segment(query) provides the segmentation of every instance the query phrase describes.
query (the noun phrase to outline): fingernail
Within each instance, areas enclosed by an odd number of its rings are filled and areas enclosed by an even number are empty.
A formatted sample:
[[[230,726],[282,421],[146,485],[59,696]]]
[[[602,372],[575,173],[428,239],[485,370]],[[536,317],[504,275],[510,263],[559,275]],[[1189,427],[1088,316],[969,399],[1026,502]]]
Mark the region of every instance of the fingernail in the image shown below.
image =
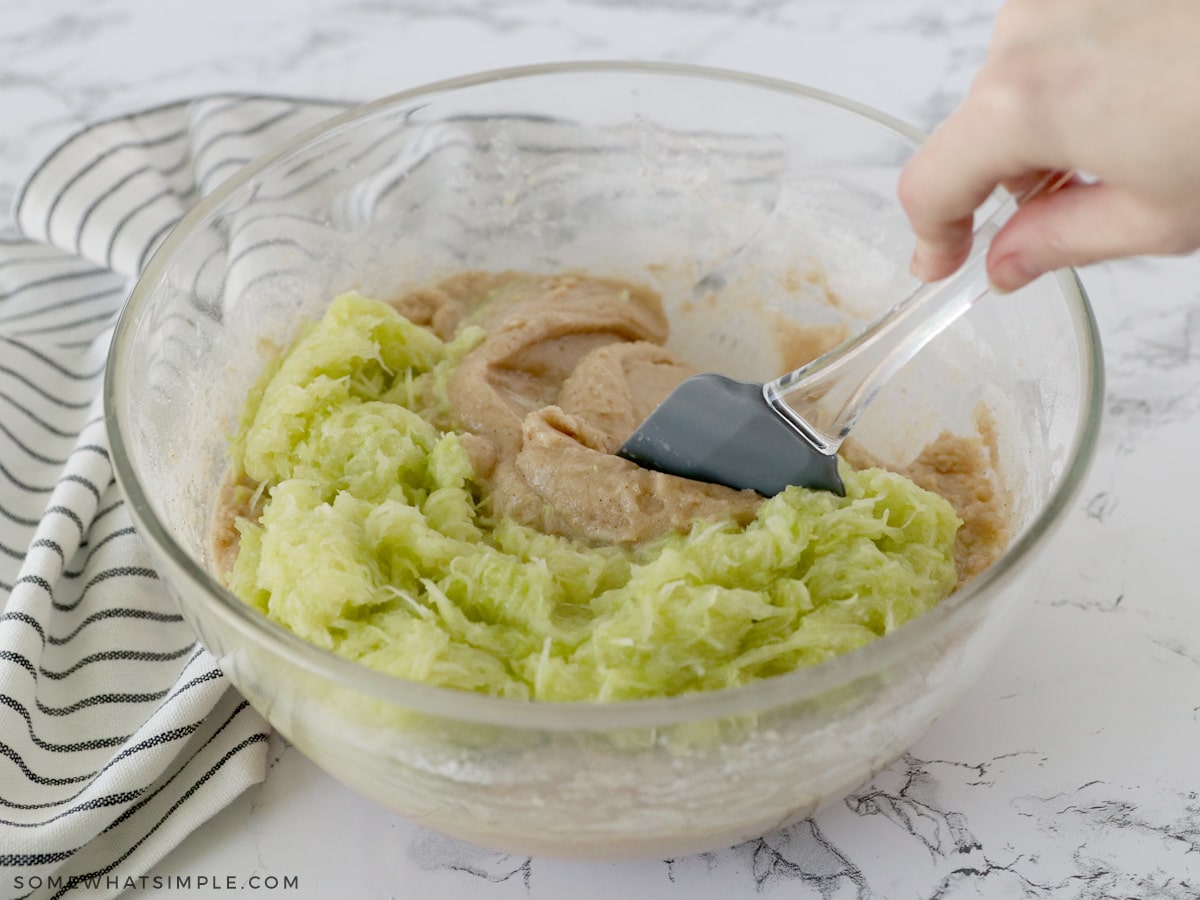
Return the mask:
[[[1035,278],[1038,273],[1030,271],[1016,255],[1009,255],[994,262],[990,267],[989,276],[993,289],[1001,293],[1008,293],[1023,287]]]

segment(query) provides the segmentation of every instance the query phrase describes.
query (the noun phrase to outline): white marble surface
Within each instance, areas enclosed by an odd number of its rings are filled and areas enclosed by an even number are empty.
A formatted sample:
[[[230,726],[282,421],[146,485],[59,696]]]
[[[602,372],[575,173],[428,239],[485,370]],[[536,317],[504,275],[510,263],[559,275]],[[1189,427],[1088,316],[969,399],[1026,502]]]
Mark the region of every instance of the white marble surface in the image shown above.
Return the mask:
[[[582,865],[490,854],[422,831],[338,786],[290,748],[274,743],[268,777],[163,859],[153,874],[248,878],[251,874],[298,877],[299,889],[269,892],[291,897],[552,898],[922,898],[1194,898],[1200,896],[1200,800],[1195,761],[1200,739],[1200,594],[1195,581],[1200,489],[1194,458],[1200,443],[1200,259],[1111,263],[1083,273],[1101,323],[1108,359],[1107,417],[1101,447],[1087,484],[1041,566],[1040,587],[1019,629],[979,683],[900,763],[814,821],[725,852],[673,861],[620,865]],[[984,54],[996,0],[539,0],[515,3],[480,0],[204,0],[0,0],[0,202],[7,204],[17,181],[47,150],[83,123],[156,103],[224,89],[360,99],[483,68],[559,59],[637,58],[721,65],[792,79],[851,96],[928,128],[959,99]]]

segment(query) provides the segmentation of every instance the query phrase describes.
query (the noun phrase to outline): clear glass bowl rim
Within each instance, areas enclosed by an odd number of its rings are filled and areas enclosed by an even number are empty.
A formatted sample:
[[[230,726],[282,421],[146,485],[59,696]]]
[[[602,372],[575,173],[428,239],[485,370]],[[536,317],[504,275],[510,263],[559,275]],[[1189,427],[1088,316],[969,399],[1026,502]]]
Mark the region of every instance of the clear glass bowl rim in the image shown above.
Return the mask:
[[[121,397],[128,379],[127,356],[137,324],[176,252],[223,203],[257,174],[306,145],[346,125],[414,100],[497,82],[580,74],[647,75],[733,84],[793,96],[840,108],[882,127],[915,146],[925,138],[922,132],[894,117],[832,93],[783,80],[726,69],[670,63],[597,61],[542,64],[496,69],[426,84],[354,107],[310,129],[247,165],[189,210],[155,252],[136,283],[116,325],[108,355],[104,385],[104,410],[115,475],[139,533],[186,583],[178,593],[206,599],[209,612],[282,659],[330,682],[406,709],[463,722],[555,731],[594,731],[654,727],[747,714],[810,699],[884,669],[922,649],[974,603],[1001,590],[1025,560],[1061,520],[1081,486],[1097,446],[1104,393],[1103,359],[1098,328],[1081,282],[1073,269],[1054,273],[1083,348],[1084,391],[1082,416],[1073,439],[1066,472],[1037,517],[995,564],[943,602],[907,625],[858,649],[812,667],[734,688],[659,698],[604,703],[524,701],[486,696],[412,682],[374,671],[312,645],[253,610],[224,587],[176,542],[154,511],[129,456]]]

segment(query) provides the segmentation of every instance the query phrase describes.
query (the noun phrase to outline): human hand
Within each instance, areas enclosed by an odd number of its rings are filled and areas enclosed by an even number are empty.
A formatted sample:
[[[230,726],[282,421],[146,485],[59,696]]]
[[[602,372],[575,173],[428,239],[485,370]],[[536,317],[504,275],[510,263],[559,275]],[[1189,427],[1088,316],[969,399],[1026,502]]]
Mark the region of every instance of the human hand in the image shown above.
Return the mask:
[[[927,282],[946,277],[961,265],[970,249],[973,212],[1000,183],[1017,192],[1051,170],[1081,170],[1096,180],[1076,180],[1053,193],[1039,195],[1020,208],[992,242],[987,262],[993,286],[1011,292],[1046,271],[1131,255],[1186,253],[1200,247],[1200,4],[1195,0],[1007,0],[997,16],[990,52],[964,102],[913,156],[900,176],[899,194],[918,239],[912,263],[913,274]]]

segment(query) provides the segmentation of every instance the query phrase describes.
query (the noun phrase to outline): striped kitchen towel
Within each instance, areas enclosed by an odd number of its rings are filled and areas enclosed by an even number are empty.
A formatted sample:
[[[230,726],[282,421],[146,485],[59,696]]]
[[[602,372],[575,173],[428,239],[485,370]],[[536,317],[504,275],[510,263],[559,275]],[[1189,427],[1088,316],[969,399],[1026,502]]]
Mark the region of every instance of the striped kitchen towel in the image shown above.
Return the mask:
[[[139,875],[264,773],[267,726],[236,693],[182,620],[140,547],[112,475],[101,398],[102,371],[114,320],[134,279],[152,252],[191,204],[253,157],[341,109],[335,104],[240,96],[224,96],[177,103],[97,124],[63,144],[27,180],[13,211],[23,239],[0,241],[0,897],[116,896],[128,877]]]

